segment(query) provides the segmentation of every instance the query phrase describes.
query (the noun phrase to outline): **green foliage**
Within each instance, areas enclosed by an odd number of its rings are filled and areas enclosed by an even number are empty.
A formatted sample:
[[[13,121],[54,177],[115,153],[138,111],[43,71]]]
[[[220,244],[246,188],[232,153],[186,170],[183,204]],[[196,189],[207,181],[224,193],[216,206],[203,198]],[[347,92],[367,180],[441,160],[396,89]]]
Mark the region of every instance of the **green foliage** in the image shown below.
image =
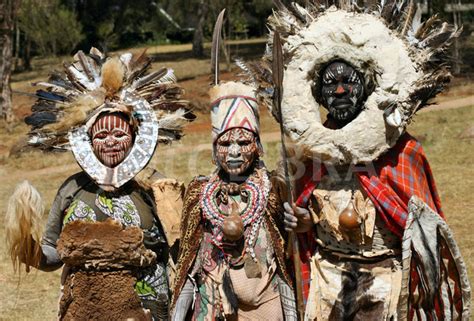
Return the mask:
[[[77,13],[78,17],[84,28],[85,38],[81,45],[86,50],[91,46],[96,46],[104,50],[113,50],[126,47],[134,46],[160,37],[156,34],[154,29],[157,24],[149,23],[159,19],[157,10],[157,6],[155,2],[146,0],[136,0],[132,1],[120,0],[107,1],[99,0],[67,1],[62,1],[72,3],[68,6]]]
[[[88,50],[92,45],[106,51],[119,49],[143,44],[175,42],[190,42],[193,32],[199,19],[197,13],[202,1],[198,0],[136,0],[132,1],[122,0],[22,0],[19,17],[19,25],[23,34],[22,39],[22,46],[31,40],[33,44],[33,54],[49,55],[70,54],[78,49]],[[204,40],[210,40],[217,15],[223,8],[227,9],[224,33],[228,39],[262,36],[266,31],[265,24],[266,18],[271,12],[272,0],[204,0],[208,8],[203,27]]]
[[[21,4],[19,15],[19,24],[20,28],[30,40],[34,43],[41,54],[46,55],[68,54],[73,51],[79,42],[83,39],[82,28],[74,13],[61,6],[58,0],[23,0]]]

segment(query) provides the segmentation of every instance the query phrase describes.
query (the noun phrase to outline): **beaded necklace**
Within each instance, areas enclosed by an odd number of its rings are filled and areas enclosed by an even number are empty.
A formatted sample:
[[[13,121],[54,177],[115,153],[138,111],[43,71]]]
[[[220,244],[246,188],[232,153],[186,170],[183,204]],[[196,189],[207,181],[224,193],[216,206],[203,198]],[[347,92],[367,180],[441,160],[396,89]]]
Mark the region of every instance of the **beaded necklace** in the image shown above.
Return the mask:
[[[255,174],[251,175],[241,187],[246,193],[248,197],[246,207],[240,213],[246,233],[244,233],[246,243],[246,247],[245,251],[256,261],[254,248],[257,238],[258,231],[263,217],[263,213],[266,208],[269,193],[271,185],[266,172],[257,168]],[[217,200],[221,187],[222,181],[217,174],[214,174],[209,181],[203,188],[200,201],[204,219],[211,223],[212,239],[212,243],[223,251],[223,223],[228,215],[220,209]],[[246,228],[250,225],[250,229]]]

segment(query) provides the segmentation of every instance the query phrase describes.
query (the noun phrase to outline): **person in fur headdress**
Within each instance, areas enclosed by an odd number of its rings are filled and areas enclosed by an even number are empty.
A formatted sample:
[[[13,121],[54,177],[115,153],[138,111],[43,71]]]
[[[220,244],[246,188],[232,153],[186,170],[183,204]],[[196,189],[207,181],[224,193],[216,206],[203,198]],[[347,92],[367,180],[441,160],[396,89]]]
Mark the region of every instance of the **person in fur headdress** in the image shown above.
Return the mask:
[[[151,190],[134,178],[149,162],[159,141],[166,142],[181,138],[183,125],[194,117],[187,108],[187,102],[179,99],[183,91],[177,84],[172,70],[164,68],[146,75],[151,61],[144,53],[140,55],[124,54],[117,57],[107,57],[93,47],[88,55],[78,51],[72,64],[65,66],[65,76],[54,74],[47,82],[39,83],[49,90],[37,92],[38,100],[32,108],[33,114],[25,119],[32,127],[29,144],[45,150],[71,149],[82,171],[68,178],[59,189],[49,214],[46,227],[41,237],[39,218],[42,213],[40,196],[29,183],[22,183],[12,197],[7,215],[7,239],[14,264],[23,264],[46,271],[51,271],[65,265],[62,276],[62,292],[59,309],[59,320],[117,320],[121,319],[148,320],[168,320],[169,282],[166,267],[172,239],[161,219],[164,215],[156,204]]]
[[[281,232],[283,221],[283,207],[272,186],[270,174],[260,158],[263,152],[260,140],[258,107],[255,97],[255,90],[252,86],[236,82],[226,82],[210,89],[213,151],[216,170],[209,176],[198,176],[190,183],[185,194],[181,227],[180,249],[172,305],[172,320],[184,320],[188,314],[199,320],[214,320],[224,318],[228,320],[296,320],[296,311],[290,278],[285,267],[284,246],[284,236]]]
[[[282,36],[284,74],[281,111],[284,130],[293,143],[292,157],[294,204],[285,203],[285,227],[298,233],[302,264],[301,278],[306,320],[468,320],[470,313],[470,288],[464,263],[445,220],[433,177],[421,144],[405,130],[413,115],[438,93],[450,79],[445,52],[451,40],[459,34],[459,30],[433,17],[422,23],[420,10],[410,1],[382,1],[378,8],[363,11],[352,2],[340,1],[334,7],[316,0],[304,8],[296,4],[286,7],[277,1],[278,9],[269,20],[270,29]],[[261,65],[251,70],[260,81],[260,95],[273,112],[271,74],[272,50],[276,50],[270,36],[268,49]],[[321,120],[327,112],[326,121]]]

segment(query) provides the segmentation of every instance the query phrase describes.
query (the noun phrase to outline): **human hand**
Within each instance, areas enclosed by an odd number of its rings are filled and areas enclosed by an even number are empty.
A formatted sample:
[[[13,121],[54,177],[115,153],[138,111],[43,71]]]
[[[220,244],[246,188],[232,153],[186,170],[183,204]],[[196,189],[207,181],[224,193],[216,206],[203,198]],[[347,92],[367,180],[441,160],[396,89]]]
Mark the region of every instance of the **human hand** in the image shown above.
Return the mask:
[[[289,232],[303,233],[311,230],[314,224],[312,220],[311,216],[308,210],[304,208],[298,207],[296,205],[290,206],[289,202],[284,202],[284,222],[285,230]]]

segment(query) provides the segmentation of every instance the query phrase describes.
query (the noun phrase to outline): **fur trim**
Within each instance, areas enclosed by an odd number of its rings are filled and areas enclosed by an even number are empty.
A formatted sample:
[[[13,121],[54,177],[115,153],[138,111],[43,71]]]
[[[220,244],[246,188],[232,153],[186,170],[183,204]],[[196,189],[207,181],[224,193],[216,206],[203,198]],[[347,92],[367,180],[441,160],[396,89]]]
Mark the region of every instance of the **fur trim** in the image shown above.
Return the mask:
[[[252,76],[259,86],[258,95],[272,111],[271,67],[273,30],[277,30],[282,36],[284,61],[285,65],[282,106],[285,131],[293,141],[311,152],[311,156],[333,164],[361,163],[374,160],[394,145],[415,113],[440,91],[449,80],[450,76],[446,62],[445,50],[453,38],[459,35],[460,30],[432,18],[421,24],[421,13],[405,1],[388,0],[381,3],[379,8],[362,14],[356,6],[342,1],[339,5],[326,8],[317,2],[305,8],[295,4],[287,8],[279,2],[278,9],[269,20],[271,32],[266,53],[261,64],[257,67],[248,64],[246,70],[258,75]],[[313,88],[318,88],[319,73],[329,62],[341,59],[351,64],[363,74],[369,94],[363,110],[356,119],[341,129],[335,130],[325,128],[321,123],[320,106],[313,94]]]
[[[105,64],[103,65],[101,70],[102,76],[102,86],[106,91],[108,97],[113,97],[119,90],[123,86],[124,76],[125,72],[123,63],[119,59],[118,57],[114,57],[111,59],[107,60]]]

